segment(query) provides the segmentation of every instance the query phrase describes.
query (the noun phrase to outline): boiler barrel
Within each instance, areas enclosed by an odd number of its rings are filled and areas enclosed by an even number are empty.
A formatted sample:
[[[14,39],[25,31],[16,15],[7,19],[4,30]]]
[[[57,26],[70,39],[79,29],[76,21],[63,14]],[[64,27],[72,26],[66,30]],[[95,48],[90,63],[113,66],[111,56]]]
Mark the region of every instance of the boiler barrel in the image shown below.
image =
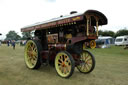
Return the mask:
[[[66,44],[48,44],[48,48],[49,50],[53,48],[55,48],[57,50],[66,50]]]

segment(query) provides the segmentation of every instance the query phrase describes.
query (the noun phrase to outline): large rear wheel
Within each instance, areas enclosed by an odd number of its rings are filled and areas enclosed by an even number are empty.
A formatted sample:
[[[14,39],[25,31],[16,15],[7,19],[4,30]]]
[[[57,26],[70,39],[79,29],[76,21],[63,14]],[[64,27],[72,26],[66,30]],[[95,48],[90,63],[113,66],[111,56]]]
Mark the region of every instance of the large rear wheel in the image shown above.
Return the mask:
[[[63,52],[59,52],[56,56],[55,61],[55,68],[58,75],[64,78],[68,78],[73,74],[75,66],[75,64],[74,60],[71,55],[67,52],[65,51],[61,51]]]
[[[86,74],[92,72],[95,66],[95,59],[92,53],[86,50],[85,51],[84,49],[80,55],[80,60],[78,66],[77,64],[77,68],[81,73],[85,73]]]
[[[39,41],[35,40],[28,40],[25,46],[25,53],[24,51],[25,55],[25,62],[28,68],[33,69],[38,69],[41,65],[41,59],[40,52],[42,49],[42,47]]]

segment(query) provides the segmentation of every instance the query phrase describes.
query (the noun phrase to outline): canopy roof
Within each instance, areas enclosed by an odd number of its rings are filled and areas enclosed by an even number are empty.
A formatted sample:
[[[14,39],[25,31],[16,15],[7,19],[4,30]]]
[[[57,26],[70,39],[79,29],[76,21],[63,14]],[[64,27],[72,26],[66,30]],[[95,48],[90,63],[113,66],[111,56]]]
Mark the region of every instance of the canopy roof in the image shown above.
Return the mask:
[[[80,21],[86,18],[83,17],[89,16],[93,16],[93,15],[97,17],[99,22],[98,24],[100,25],[104,25],[107,24],[107,20],[106,16],[102,13],[98,11],[94,10],[88,10],[83,13],[76,13],[65,16],[60,17],[51,19],[46,21],[40,22],[30,25],[26,26],[22,28],[21,29],[22,32],[32,31],[33,30],[46,29],[50,27],[54,27],[61,26],[71,23],[69,24],[73,24],[77,22],[75,21]]]

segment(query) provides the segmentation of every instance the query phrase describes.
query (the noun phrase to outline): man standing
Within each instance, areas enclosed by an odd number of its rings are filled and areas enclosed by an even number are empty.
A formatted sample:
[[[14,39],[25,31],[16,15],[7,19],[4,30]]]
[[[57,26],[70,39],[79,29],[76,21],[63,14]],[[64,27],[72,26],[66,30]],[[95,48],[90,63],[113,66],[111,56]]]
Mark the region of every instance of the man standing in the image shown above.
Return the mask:
[[[12,44],[14,51],[15,49],[15,40],[12,40]]]

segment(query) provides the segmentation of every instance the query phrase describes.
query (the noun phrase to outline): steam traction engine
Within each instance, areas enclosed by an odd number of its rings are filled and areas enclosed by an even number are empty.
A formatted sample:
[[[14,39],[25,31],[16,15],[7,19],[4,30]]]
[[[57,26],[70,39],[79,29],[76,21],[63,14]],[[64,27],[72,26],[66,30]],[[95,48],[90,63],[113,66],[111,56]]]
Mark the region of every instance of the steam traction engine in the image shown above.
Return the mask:
[[[75,66],[81,73],[85,73],[86,74],[92,72],[95,66],[95,59],[92,53],[84,49],[87,46],[93,49],[96,46],[95,39],[97,39],[98,35],[98,27],[101,25],[106,25],[107,23],[107,19],[105,15],[98,11],[94,10],[87,10],[86,12],[82,13],[74,13],[67,16],[63,16],[46,21],[30,25],[22,28],[21,31],[24,32],[28,32],[35,31],[34,33],[34,37],[28,40],[25,47],[25,62],[28,68],[33,69],[38,69],[41,65],[43,63],[47,64],[51,64],[55,66],[56,71],[58,75],[64,78],[68,78],[69,77],[73,74]]]

